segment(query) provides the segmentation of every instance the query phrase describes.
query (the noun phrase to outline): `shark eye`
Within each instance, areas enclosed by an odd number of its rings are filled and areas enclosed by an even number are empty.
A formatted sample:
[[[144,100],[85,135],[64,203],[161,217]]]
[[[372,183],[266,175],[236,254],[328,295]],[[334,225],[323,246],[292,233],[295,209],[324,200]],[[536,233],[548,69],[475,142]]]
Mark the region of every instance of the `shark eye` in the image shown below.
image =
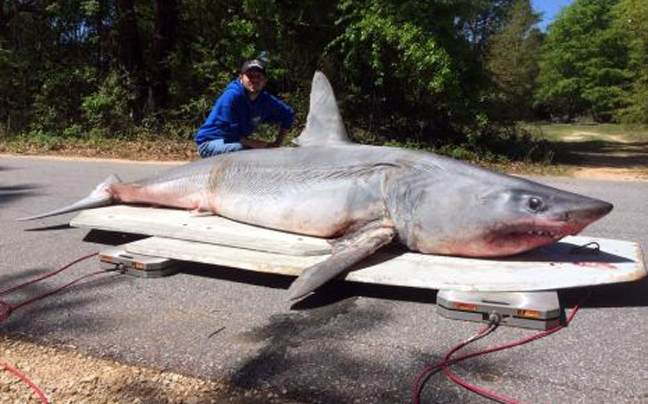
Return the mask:
[[[530,197],[528,201],[528,205],[529,209],[536,212],[539,211],[543,210],[543,203],[541,199],[537,197]]]

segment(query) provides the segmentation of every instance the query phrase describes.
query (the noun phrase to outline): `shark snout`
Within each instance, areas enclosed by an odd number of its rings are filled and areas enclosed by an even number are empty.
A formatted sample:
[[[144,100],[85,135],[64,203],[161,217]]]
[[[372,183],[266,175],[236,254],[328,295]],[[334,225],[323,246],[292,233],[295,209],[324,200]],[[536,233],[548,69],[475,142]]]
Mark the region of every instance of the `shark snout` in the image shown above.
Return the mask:
[[[598,209],[598,213],[601,217],[606,215],[611,212],[613,208],[613,204],[607,202],[601,201],[600,202],[600,206]]]
[[[613,210],[613,204],[604,201],[598,200],[594,200],[582,210],[582,214],[583,218],[591,218],[592,220],[596,220],[606,215]]]
[[[586,225],[599,219],[608,214],[613,208],[613,204],[603,201],[595,199],[589,199],[586,203],[580,203],[572,209],[567,209],[563,214],[563,218],[565,222],[578,223]]]

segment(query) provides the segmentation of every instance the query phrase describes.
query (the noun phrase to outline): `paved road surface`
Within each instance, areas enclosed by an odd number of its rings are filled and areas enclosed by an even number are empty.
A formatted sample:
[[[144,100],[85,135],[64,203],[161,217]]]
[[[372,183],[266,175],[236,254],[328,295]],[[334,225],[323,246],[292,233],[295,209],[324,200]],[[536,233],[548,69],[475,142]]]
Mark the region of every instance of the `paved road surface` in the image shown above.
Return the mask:
[[[410,388],[425,363],[438,361],[447,349],[476,332],[482,325],[445,319],[436,314],[434,292],[334,282],[321,293],[292,308],[286,301],[285,290],[291,279],[198,265],[187,265],[179,275],[160,279],[144,279],[121,275],[105,275],[35,305],[19,310],[0,326],[1,334],[57,345],[70,346],[88,353],[141,365],[161,367],[196,376],[228,381],[234,386],[267,390],[287,399],[310,403],[410,403]],[[648,403],[648,281],[598,287],[568,328],[532,344],[472,360],[456,367],[456,373],[481,386],[526,403]],[[115,162],[76,162],[47,159],[2,157],[0,161],[0,290],[102,248],[106,242],[121,243],[129,240],[66,226],[73,214],[31,222],[14,222],[13,218],[38,213],[80,198],[110,173],[116,172],[125,180],[134,180],[166,168],[162,165]],[[608,217],[586,230],[585,235],[639,241],[646,252],[648,247],[648,182],[615,182],[540,177],[539,181],[613,202],[616,208]],[[462,390],[438,375],[430,380],[422,396],[425,403],[485,403],[491,401]],[[96,260],[81,263],[42,286],[35,285],[26,292],[30,296],[97,269]],[[531,335],[533,331],[502,327],[489,337],[474,344],[475,349],[516,340]],[[561,303],[572,305],[585,291],[560,292]]]

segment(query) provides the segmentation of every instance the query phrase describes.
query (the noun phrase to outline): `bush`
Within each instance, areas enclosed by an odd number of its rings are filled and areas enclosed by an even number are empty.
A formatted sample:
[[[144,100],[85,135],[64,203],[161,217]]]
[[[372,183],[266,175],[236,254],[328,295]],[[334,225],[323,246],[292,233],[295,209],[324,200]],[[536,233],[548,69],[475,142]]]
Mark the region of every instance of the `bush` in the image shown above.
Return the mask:
[[[128,81],[126,77],[118,72],[112,71],[103,81],[96,90],[83,98],[81,108],[85,122],[91,132],[98,135],[113,136],[118,136],[124,132],[128,132],[133,130],[134,123],[129,113],[129,103],[132,93],[128,91],[127,85]]]

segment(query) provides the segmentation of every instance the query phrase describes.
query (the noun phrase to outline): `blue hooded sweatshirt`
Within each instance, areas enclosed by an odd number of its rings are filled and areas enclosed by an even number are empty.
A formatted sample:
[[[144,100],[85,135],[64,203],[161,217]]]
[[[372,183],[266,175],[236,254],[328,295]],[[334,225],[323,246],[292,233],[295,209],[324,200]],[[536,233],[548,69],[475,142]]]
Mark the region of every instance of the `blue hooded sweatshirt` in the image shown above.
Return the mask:
[[[249,137],[260,123],[276,124],[285,129],[290,129],[294,120],[294,111],[286,104],[264,90],[259,95],[256,100],[251,101],[247,95],[244,87],[237,77],[228,85],[223,93],[217,100],[208,117],[196,134],[195,139],[198,145],[206,141],[221,139],[226,143],[240,142],[242,136]]]

